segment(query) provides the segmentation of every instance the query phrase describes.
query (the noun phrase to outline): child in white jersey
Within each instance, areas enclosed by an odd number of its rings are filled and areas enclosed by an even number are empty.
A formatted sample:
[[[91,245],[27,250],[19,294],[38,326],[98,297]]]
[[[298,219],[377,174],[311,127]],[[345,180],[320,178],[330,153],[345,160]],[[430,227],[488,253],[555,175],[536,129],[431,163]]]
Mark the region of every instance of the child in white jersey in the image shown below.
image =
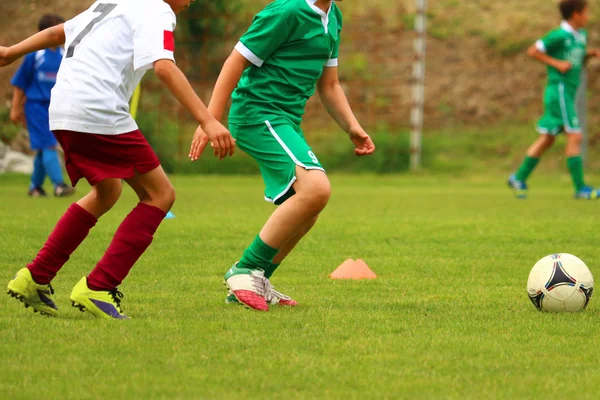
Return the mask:
[[[203,133],[203,147],[210,141],[216,156],[223,158],[233,153],[235,143],[228,130],[210,115],[179,68],[175,65],[173,32],[176,24],[176,14],[188,6],[192,0],[106,0],[96,2],[86,11],[65,23],[43,31],[10,48],[0,47],[0,67],[9,64],[26,54],[49,47],[65,45],[65,57],[57,76],[57,82],[51,94],[50,128],[65,151],[66,167],[73,186],[83,177],[93,186],[90,193],[71,206],[59,221],[38,256],[25,268],[21,269],[9,283],[7,292],[39,312],[54,316],[59,312],[51,297],[53,291],[50,282],[103,214],[110,210],[120,197],[123,179],[137,193],[140,202],[120,225],[108,249],[93,271],[75,286],[70,297],[72,304],[101,318],[127,318],[120,306],[122,294],[116,289],[137,260],[150,244],[156,230],[175,201],[175,192],[158,159],[129,113],[129,99],[146,71],[153,68],[158,77],[197,120]]]

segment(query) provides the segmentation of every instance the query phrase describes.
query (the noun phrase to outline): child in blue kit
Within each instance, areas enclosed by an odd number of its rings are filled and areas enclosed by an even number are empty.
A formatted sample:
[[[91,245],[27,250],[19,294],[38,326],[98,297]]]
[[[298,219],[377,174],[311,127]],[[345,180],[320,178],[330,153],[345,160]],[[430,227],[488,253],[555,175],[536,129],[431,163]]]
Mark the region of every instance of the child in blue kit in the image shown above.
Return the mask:
[[[62,60],[64,52],[64,48],[53,48],[32,53],[27,55],[11,82],[14,87],[13,99],[11,113],[11,120],[16,123],[26,124],[29,133],[31,149],[35,151],[34,166],[30,188],[28,194],[33,197],[47,196],[42,186],[47,174],[54,185],[54,195],[58,197],[67,196],[74,193],[74,189],[64,183],[61,167],[57,152],[57,141],[49,127],[49,109],[51,91],[56,82],[56,76]],[[40,19],[38,27],[40,31],[65,22],[59,15],[45,15]]]

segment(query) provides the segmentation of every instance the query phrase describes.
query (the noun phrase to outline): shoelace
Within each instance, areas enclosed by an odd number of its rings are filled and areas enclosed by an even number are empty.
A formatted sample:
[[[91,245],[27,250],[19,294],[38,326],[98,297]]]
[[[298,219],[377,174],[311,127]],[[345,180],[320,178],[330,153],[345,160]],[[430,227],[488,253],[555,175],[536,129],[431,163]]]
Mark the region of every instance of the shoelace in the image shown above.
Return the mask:
[[[263,278],[263,284],[265,293],[264,296],[266,301],[270,303],[276,299],[273,288],[268,278]]]
[[[112,297],[114,302],[115,302],[119,312],[123,313],[122,312],[121,305],[120,307],[121,300],[124,296],[122,292],[121,293],[118,289],[114,289],[114,290],[109,291],[109,293]]]
[[[272,285],[271,288],[271,292],[273,296],[279,300],[291,300],[291,297],[288,296],[283,294],[284,293],[278,292]]]
[[[251,274],[252,284],[257,293],[262,296],[266,298],[268,291],[267,287],[265,286],[265,282],[266,278],[258,276],[252,275]]]
[[[50,285],[52,284],[48,284],[47,286],[49,290],[50,294],[54,295],[55,292],[52,286]]]

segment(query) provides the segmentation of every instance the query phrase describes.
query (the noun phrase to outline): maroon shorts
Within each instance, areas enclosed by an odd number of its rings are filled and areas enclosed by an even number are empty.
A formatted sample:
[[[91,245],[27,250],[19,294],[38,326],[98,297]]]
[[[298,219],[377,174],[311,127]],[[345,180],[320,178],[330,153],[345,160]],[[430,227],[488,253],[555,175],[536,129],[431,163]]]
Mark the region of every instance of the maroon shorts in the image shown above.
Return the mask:
[[[127,179],[133,177],[136,171],[141,174],[148,173],[160,165],[160,161],[141,132],[137,130],[129,133],[114,135],[107,135],[83,133],[70,131],[53,131],[55,136],[65,153],[65,161],[67,172],[74,187],[81,178],[85,178],[93,186],[105,179],[114,178]]]

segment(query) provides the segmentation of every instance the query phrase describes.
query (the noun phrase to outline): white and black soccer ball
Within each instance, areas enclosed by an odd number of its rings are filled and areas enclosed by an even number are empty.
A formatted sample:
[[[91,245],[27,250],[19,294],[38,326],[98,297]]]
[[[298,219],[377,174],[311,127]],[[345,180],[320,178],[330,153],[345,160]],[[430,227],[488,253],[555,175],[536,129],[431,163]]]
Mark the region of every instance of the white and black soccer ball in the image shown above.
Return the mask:
[[[594,282],[591,271],[581,259],[571,254],[563,253],[546,256],[538,261],[531,270],[527,285],[528,295],[533,304],[541,311],[554,312],[577,312],[585,309],[589,302],[593,292]]]

